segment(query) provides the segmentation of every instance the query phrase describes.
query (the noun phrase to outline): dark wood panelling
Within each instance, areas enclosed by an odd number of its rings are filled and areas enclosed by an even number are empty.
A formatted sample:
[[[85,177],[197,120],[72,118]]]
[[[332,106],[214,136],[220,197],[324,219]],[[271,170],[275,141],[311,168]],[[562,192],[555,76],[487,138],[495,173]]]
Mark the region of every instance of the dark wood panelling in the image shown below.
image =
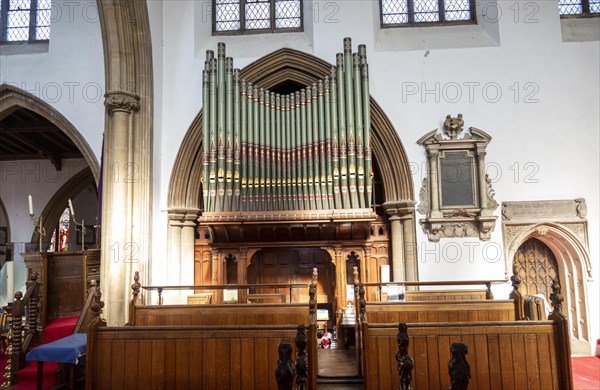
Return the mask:
[[[408,354],[414,359],[413,380],[413,390],[444,389],[450,387],[450,378],[448,374],[447,363],[450,358],[450,345],[454,342],[462,342],[468,345],[468,360],[472,377],[468,388],[481,390],[490,389],[516,390],[527,389],[560,389],[559,385],[554,328],[552,321],[530,321],[526,322],[485,322],[423,325],[417,324],[409,324],[410,344]],[[395,355],[398,349],[396,325],[370,324],[365,327],[365,340],[366,346],[364,362],[366,368],[365,389],[399,388],[399,380]]]

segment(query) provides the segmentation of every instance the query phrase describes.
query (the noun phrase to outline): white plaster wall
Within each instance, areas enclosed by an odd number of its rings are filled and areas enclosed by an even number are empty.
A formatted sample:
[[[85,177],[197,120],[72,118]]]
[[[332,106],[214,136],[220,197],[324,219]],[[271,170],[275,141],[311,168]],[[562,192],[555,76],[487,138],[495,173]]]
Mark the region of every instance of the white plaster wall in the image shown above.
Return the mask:
[[[52,0],[51,28],[48,52],[35,54],[8,54],[8,49],[0,47],[0,84],[6,83],[26,91],[48,103],[68,119],[83,136],[94,152],[99,163],[101,154],[102,136],[104,125],[104,63],[102,41],[96,0]]]
[[[305,33],[238,36],[211,36],[210,6],[201,1],[170,1],[163,6],[163,15],[152,20],[152,32],[162,32],[162,76],[161,83],[163,104],[156,114],[161,116],[160,164],[160,211],[166,208],[168,180],[180,143],[192,120],[201,108],[201,75],[206,50],[215,50],[219,41],[227,42],[227,55],[234,56],[234,66],[240,68],[278,48],[290,47],[313,54],[331,63],[335,62],[335,53],[342,51],[344,37],[351,36],[355,48],[362,43],[367,45],[372,95],[384,109],[400,136],[411,163],[416,200],[424,174],[425,152],[415,141],[428,131],[440,127],[446,114],[463,113],[466,127],[473,126],[488,132],[493,138],[486,159],[497,201],[564,199],[586,198],[588,206],[590,248],[594,277],[588,284],[593,341],[600,335],[599,306],[599,187],[599,83],[600,53],[598,41],[563,43],[560,21],[556,2],[530,2],[486,1],[498,10],[494,16],[488,12],[485,21],[480,13],[480,31],[443,27],[416,33],[409,29],[379,30],[378,6],[369,0],[328,2],[305,1]],[[419,275],[422,280],[504,278],[506,269],[499,219],[489,244],[472,239],[456,240],[456,245],[443,240],[438,244],[429,243],[418,226]],[[154,231],[165,232],[165,219],[158,217]],[[166,258],[163,246],[154,258]],[[499,289],[502,297],[507,289]]]
[[[56,171],[53,165],[47,160],[0,161],[0,197],[5,206],[7,214],[11,240],[14,245],[14,249],[12,271],[3,276],[7,278],[13,276],[10,282],[6,279],[0,289],[0,304],[5,304],[8,299],[12,300],[13,292],[19,290],[23,291],[26,279],[26,268],[20,254],[26,251],[25,245],[31,241],[34,230],[34,226],[29,215],[28,196],[32,195],[33,211],[34,215],[37,219],[48,202],[56,192],[70,179],[76,174],[88,166],[84,159],[68,159],[63,161],[62,171]],[[51,231],[47,231],[47,235],[53,234]]]

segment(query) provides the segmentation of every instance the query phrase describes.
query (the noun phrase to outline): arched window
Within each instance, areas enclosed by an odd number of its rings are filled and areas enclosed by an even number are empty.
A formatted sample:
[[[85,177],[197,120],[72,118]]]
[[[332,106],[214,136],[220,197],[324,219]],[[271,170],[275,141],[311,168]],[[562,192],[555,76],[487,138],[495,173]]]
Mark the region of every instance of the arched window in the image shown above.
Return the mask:
[[[4,42],[43,41],[49,40],[50,34],[51,4],[51,0],[0,0],[0,42]]]

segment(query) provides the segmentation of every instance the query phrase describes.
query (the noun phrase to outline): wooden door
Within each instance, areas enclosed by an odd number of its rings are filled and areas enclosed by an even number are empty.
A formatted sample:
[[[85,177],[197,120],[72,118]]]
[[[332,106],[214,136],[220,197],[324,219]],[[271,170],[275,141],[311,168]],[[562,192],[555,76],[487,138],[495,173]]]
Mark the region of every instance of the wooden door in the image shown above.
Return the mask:
[[[558,267],[556,258],[551,250],[544,243],[537,239],[531,238],[521,245],[515,254],[513,266],[513,273],[521,277],[522,281],[520,292],[524,295],[530,295],[543,294],[548,301],[551,292],[552,278],[558,278]]]
[[[255,253],[247,270],[247,282],[251,284],[256,283],[264,284],[279,283],[302,283],[307,285],[311,282],[312,268],[318,268],[317,302],[321,304],[334,302],[335,285],[335,268],[331,262],[329,254],[318,248],[268,248]],[[296,289],[293,293],[293,302],[308,302],[308,289]]]

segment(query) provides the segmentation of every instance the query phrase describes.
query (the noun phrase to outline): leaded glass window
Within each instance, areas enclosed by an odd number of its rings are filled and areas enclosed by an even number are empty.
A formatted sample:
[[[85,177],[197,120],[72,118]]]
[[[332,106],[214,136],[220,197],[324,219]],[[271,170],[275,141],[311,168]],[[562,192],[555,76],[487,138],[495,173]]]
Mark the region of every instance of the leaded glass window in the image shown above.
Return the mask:
[[[591,17],[595,17],[600,16],[600,0],[559,0],[559,12],[562,17],[578,16]]]
[[[21,42],[44,41],[49,39],[50,35],[51,7],[51,0],[0,0],[0,42]]]
[[[213,25],[213,32],[219,34],[230,34],[272,32],[284,32],[301,31],[303,26],[302,13],[302,0],[214,0]]]
[[[455,24],[474,23],[476,19],[475,16],[475,5],[474,0],[380,0],[381,22],[382,27],[418,26],[423,25]]]

